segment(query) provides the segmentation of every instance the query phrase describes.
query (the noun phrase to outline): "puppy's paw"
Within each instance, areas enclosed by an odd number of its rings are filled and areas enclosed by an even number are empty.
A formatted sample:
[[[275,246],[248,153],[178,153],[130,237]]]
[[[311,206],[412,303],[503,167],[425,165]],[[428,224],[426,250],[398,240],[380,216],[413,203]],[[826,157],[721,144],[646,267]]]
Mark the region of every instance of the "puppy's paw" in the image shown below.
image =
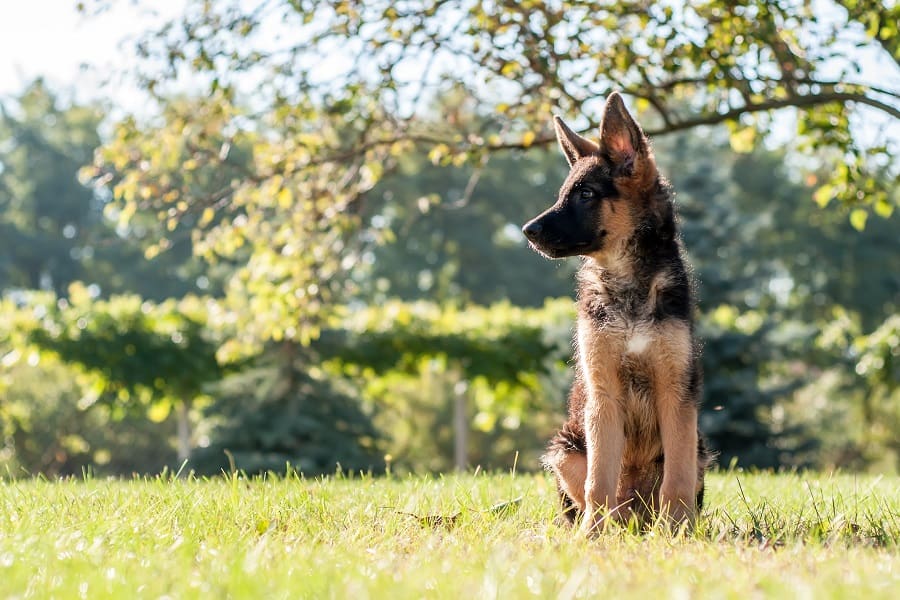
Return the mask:
[[[626,507],[616,507],[611,509],[601,506],[596,508],[590,513],[585,513],[581,522],[580,528],[580,532],[583,537],[594,537],[610,529],[627,525],[632,516],[632,511]]]
[[[696,517],[696,506],[694,496],[689,492],[685,493],[662,493],[660,499],[660,518],[674,531],[680,531],[689,530],[694,524]]]

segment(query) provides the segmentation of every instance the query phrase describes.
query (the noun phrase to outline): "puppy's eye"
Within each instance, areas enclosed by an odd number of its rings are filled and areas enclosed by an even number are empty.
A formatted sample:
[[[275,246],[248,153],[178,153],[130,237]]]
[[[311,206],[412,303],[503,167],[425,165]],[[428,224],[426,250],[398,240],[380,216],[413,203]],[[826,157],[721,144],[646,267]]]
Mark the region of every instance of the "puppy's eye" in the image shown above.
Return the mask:
[[[582,188],[580,191],[579,197],[584,200],[588,200],[594,198],[595,195],[593,190],[585,188]]]

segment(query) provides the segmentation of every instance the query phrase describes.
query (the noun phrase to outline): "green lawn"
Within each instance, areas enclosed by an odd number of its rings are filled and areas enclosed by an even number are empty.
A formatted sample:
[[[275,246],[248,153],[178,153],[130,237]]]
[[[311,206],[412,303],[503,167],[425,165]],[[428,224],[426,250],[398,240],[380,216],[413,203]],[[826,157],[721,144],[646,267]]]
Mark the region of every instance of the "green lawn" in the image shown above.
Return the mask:
[[[692,534],[674,539],[660,530],[643,534],[621,531],[587,541],[555,523],[555,491],[545,475],[469,475],[437,477],[304,480],[294,477],[264,480],[244,479],[40,482],[0,482],[0,597],[170,598],[439,598],[458,599],[546,597],[733,598],[900,598],[900,477],[781,475],[722,472],[709,477],[706,514]],[[503,508],[490,507],[521,498]]]

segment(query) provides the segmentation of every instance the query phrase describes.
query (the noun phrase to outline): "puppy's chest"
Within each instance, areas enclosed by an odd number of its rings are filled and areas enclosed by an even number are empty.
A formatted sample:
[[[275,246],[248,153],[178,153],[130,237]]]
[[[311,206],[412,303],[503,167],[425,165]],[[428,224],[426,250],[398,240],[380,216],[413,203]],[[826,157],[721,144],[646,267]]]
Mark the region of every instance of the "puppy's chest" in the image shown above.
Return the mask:
[[[648,329],[652,328],[655,299],[650,291],[636,286],[622,287],[614,287],[596,281],[593,285],[583,286],[579,293],[579,305],[580,321],[605,336],[617,338],[630,348],[629,353],[640,353],[650,341]]]
[[[602,321],[591,318],[578,320],[578,347],[582,360],[582,365],[594,371],[609,374],[616,373],[626,388],[643,389],[652,369],[652,364],[656,357],[662,337],[661,333],[651,320],[643,319],[630,319],[621,315],[607,314]]]
[[[640,394],[649,390],[653,363],[664,336],[652,316],[653,312],[652,300],[646,295],[628,289],[627,293],[616,295],[601,285],[581,295],[579,303],[579,350],[583,355],[584,365],[591,365],[593,370],[605,373],[610,376],[614,373],[619,379],[624,391]]]
[[[642,321],[635,322],[622,319],[607,320],[603,329],[592,329],[590,321],[580,320],[579,325],[579,355],[581,368],[586,371],[588,385],[599,391],[605,390],[613,395],[622,410],[624,431],[627,439],[646,439],[651,436],[657,421],[654,391],[658,389],[658,384],[654,382],[654,364],[657,359],[659,339],[656,329]]]

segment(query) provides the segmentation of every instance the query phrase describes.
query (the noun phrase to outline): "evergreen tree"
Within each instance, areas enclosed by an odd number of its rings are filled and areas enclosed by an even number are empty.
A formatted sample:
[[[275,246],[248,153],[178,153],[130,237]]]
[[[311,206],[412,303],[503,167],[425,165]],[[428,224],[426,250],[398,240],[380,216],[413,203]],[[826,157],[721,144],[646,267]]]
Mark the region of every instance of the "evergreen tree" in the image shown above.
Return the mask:
[[[100,142],[97,130],[100,120],[99,111],[88,107],[60,108],[56,99],[41,80],[36,80],[25,90],[14,105],[0,107],[0,246],[0,288],[49,289],[63,295],[69,282],[87,277],[85,262],[93,256],[95,249],[85,242],[102,218],[92,192],[77,183],[78,169],[92,160],[93,150]]]
[[[359,401],[330,377],[308,366],[313,363],[308,351],[289,341],[258,358],[257,364],[225,379],[215,388],[216,402],[206,411],[213,423],[209,446],[198,450],[192,463],[199,472],[214,474],[233,467],[248,473],[283,472],[287,464],[307,476],[336,473],[337,468],[345,472],[380,471],[384,468],[382,455],[378,453],[379,434],[372,423],[372,417],[361,409]]]
[[[218,276],[192,257],[192,242],[189,234],[176,238],[168,250],[151,262],[144,257],[144,238],[155,221],[137,219],[128,226],[117,228],[115,223],[104,216],[108,190],[96,191],[79,183],[79,170],[91,162],[100,142],[98,130],[103,114],[98,107],[73,104],[65,107],[41,79],[30,84],[14,101],[0,108],[0,290],[21,289],[48,289],[65,298],[70,283],[78,281],[99,286],[97,292],[106,295],[129,292],[154,300],[183,296],[190,291],[218,292]]]

